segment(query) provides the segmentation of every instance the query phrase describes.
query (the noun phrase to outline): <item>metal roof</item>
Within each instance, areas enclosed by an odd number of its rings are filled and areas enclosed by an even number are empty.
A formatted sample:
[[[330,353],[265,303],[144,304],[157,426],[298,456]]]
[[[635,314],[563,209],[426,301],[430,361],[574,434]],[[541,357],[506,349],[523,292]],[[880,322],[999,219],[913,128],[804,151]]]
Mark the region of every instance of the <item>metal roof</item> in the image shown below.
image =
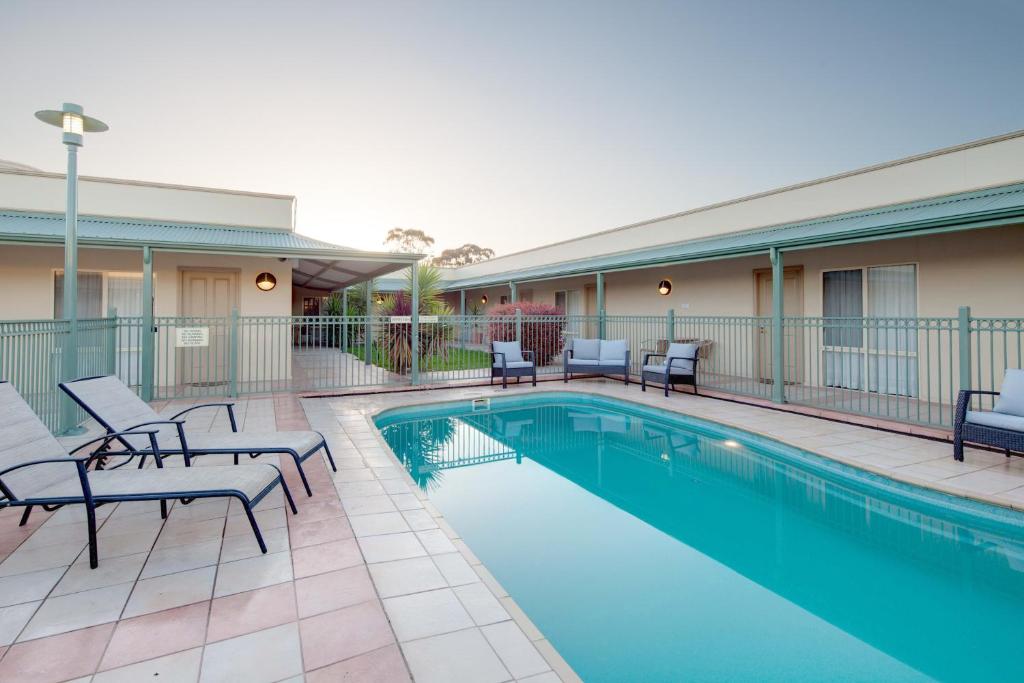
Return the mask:
[[[650,266],[762,254],[774,247],[789,250],[985,227],[1024,221],[1024,183],[1009,185],[909,202],[795,222],[646,248],[460,279],[456,276],[445,284],[446,289],[453,290],[532,280],[538,280],[606,271],[635,269]]]
[[[404,268],[420,259],[421,255],[362,251],[303,236],[290,231],[250,227],[168,222],[136,219],[81,216],[78,222],[79,245],[87,247],[99,247],[140,249],[144,246],[167,251],[236,254],[296,258],[297,262],[293,270],[294,285],[318,289],[331,290]],[[39,244],[63,244],[65,233],[64,214],[25,212],[4,210],[0,212],[0,243]]]

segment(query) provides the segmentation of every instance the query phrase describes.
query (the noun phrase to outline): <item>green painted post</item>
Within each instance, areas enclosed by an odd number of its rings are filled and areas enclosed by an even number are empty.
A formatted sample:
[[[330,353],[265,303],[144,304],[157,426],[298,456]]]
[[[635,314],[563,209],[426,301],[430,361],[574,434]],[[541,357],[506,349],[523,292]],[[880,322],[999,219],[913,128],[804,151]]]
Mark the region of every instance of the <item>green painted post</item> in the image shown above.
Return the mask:
[[[960,390],[967,390],[972,388],[971,356],[971,312],[969,306],[961,306],[958,310],[959,364],[959,374]]]
[[[460,318],[461,322],[460,329],[460,349],[464,351],[467,335],[467,328],[465,319],[466,313],[466,292],[463,288],[460,292]]]
[[[117,309],[114,307],[108,307],[108,336],[106,342],[107,349],[106,364],[106,374],[115,375],[117,371],[118,339],[118,332]]]
[[[784,316],[783,287],[784,262],[782,252],[776,247],[771,247],[770,258],[772,266],[772,296],[773,300],[772,321],[772,401],[778,403],[785,403],[784,341],[783,320]]]
[[[518,301],[518,288],[516,282],[509,282],[510,294],[510,300],[513,304]]]
[[[373,280],[372,278],[366,282],[366,294],[365,309],[366,315],[365,322],[364,345],[364,365],[371,365],[372,343],[372,316],[373,294]]]
[[[77,189],[77,145],[73,143],[67,144],[66,209],[65,261],[63,281],[64,285],[63,298],[63,317],[67,322],[67,332],[64,340],[61,363],[62,367],[61,378],[65,381],[77,379],[78,371],[78,331],[79,327],[77,307],[78,296],[77,291],[78,262],[77,245],[77,212],[78,208]],[[61,391],[60,429],[63,434],[78,433],[78,409],[76,404]]]
[[[669,309],[667,313],[666,326],[666,339],[668,344],[674,343],[675,337],[675,313],[674,309]],[[658,352],[656,348],[654,352]]]
[[[230,319],[229,342],[229,397],[238,397],[238,379],[237,375],[239,355],[239,313],[237,308],[232,308]]]
[[[515,308],[515,329],[516,341],[522,343],[522,312],[520,308]]]
[[[411,287],[412,291],[411,314],[411,341],[410,345],[411,357],[411,383],[416,386],[419,382],[419,327],[419,265],[414,263],[411,267]]]
[[[342,314],[342,351],[347,353],[348,351],[348,288],[344,288],[342,291],[343,309]]]
[[[140,332],[141,354],[141,398],[146,401],[152,401],[154,397],[155,351],[155,334],[153,279],[153,256],[151,247],[147,246],[143,248],[142,315],[142,328]]]
[[[604,274],[599,271],[596,275],[596,301],[598,317],[598,337],[602,339],[605,337],[606,320],[605,319],[605,297]]]

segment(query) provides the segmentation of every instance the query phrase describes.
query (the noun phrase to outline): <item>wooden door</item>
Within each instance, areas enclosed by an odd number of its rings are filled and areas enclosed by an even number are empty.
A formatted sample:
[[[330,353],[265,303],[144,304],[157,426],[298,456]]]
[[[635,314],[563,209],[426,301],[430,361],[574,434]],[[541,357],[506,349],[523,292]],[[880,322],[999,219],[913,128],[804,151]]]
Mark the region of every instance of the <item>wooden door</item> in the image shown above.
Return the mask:
[[[803,316],[803,270],[802,266],[784,267],[783,280],[783,311],[785,316]],[[787,326],[784,331],[785,367],[785,375],[787,383],[801,382],[803,363],[802,354],[802,330]],[[768,383],[772,382],[772,330],[770,322],[766,321],[758,325],[757,354],[757,364],[760,381]],[[755,271],[756,307],[756,316],[764,318],[773,316],[772,269],[759,269]]]
[[[229,344],[231,310],[237,306],[238,271],[204,270],[186,270],[181,272],[181,316],[187,319],[178,323],[183,326],[205,327],[209,329],[208,347],[178,348],[178,364],[180,383],[190,385],[210,386],[227,383],[230,353]]]

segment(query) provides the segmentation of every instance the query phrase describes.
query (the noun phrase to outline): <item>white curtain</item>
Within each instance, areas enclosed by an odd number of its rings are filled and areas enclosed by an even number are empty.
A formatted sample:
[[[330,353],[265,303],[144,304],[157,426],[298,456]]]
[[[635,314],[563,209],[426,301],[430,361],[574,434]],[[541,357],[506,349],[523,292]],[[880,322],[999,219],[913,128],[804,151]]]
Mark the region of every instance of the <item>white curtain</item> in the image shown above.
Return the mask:
[[[911,320],[917,316],[916,265],[904,265],[873,267],[868,269],[868,294],[870,319],[868,323],[868,366],[869,390],[889,394],[916,396],[918,391],[916,352],[918,339],[915,325]]]
[[[863,271],[859,269],[823,272],[823,288],[824,344],[826,348],[823,355],[825,380],[826,385],[858,390],[863,388],[862,374],[863,318],[864,313],[863,290]]]
[[[102,273],[88,273],[78,272],[77,311],[78,319],[89,319],[102,317]],[[62,271],[55,274],[54,287],[54,319],[63,319],[64,275]]]
[[[107,308],[115,308],[119,317],[136,317],[142,315],[142,274],[109,274],[107,288]]]

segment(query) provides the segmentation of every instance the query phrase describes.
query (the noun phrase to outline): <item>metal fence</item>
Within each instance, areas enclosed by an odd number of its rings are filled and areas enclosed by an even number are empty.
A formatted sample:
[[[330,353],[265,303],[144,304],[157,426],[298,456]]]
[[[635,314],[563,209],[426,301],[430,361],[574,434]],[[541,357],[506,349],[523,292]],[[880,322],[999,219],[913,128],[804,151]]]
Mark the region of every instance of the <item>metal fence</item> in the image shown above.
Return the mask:
[[[632,373],[638,377],[646,355],[664,353],[671,341],[699,344],[699,385],[722,392],[765,399],[777,398],[775,382],[781,381],[786,402],[893,420],[948,428],[959,388],[998,390],[1004,371],[1024,362],[1024,318],[975,318],[964,308],[956,316],[928,318],[869,318],[785,317],[778,335],[770,317],[734,316],[618,315],[594,316],[420,316],[414,357],[413,324],[410,316],[285,316],[157,317],[148,336],[142,317],[115,317],[79,322],[78,375],[114,373],[149,400],[269,393],[324,391],[488,380],[491,376],[491,341],[519,340],[536,355],[539,375],[562,375],[564,348],[575,338],[627,339],[630,345]],[[0,378],[11,380],[52,428],[59,428],[61,398],[56,385],[62,377],[62,348],[69,331],[66,320],[0,322]],[[775,369],[774,339],[782,339],[782,369]],[[975,406],[990,409],[992,397],[981,397]]]

